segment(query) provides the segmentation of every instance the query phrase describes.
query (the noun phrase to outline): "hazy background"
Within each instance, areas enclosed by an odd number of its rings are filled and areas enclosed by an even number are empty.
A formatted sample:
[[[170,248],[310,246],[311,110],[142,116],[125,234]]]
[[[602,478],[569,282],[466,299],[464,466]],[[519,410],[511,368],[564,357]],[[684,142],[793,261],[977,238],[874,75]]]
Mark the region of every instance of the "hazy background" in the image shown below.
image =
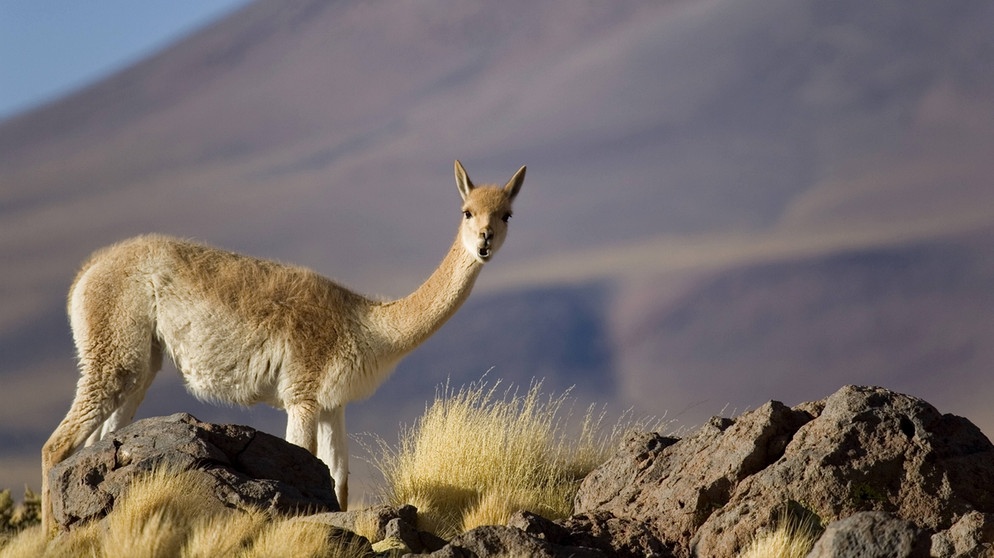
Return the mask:
[[[994,4],[984,1],[675,0],[671,1],[344,2],[264,0],[247,4],[216,1],[159,31],[138,32],[106,50],[121,57],[70,77],[82,63],[64,62],[66,81],[39,85],[35,97],[12,88],[43,63],[20,51],[41,33],[52,50],[76,50],[71,31],[52,31],[53,14],[23,16],[24,3],[0,1],[0,372],[0,486],[39,485],[39,448],[69,407],[77,376],[64,308],[65,293],[81,261],[96,248],[141,232],[165,232],[311,267],[363,292],[394,298],[415,289],[444,255],[460,219],[451,161],[461,159],[476,182],[505,182],[522,163],[529,168],[506,245],[484,272],[468,305],[431,340],[405,360],[372,399],[348,407],[350,430],[395,438],[399,423],[411,423],[447,377],[456,386],[482,377],[525,383],[539,376],[551,392],[574,386],[579,401],[673,418],[689,429],[714,414],[740,412],[774,398],[790,404],[824,397],[847,383],[879,385],[928,399],[942,411],[967,416],[987,432],[994,430],[989,377],[994,365]],[[166,367],[152,387],[140,416],[189,411],[204,420],[241,422],[281,434],[286,420],[279,411],[205,406],[186,396],[174,368]],[[81,29],[129,30],[131,21],[162,21],[168,11],[136,13],[122,9],[78,23]],[[355,475],[367,479],[363,462],[354,459]]]

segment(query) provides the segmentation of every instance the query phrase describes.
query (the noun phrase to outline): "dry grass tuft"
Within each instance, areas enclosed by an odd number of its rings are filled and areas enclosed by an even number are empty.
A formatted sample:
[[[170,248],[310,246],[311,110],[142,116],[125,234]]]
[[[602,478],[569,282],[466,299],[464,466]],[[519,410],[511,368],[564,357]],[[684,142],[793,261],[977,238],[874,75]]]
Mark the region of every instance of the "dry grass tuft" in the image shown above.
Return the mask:
[[[204,495],[206,487],[200,486],[199,477],[189,472],[176,472],[165,469],[159,469],[137,479],[122,496],[114,510],[107,518],[107,530],[103,540],[104,556],[117,556],[117,549],[122,549],[120,556],[142,556],[155,557],[179,556],[195,524],[212,519],[215,515],[231,513],[225,508],[219,505],[211,507],[208,503],[217,501]]]
[[[184,558],[213,558],[219,556],[237,556],[251,545],[253,539],[270,520],[267,514],[257,511],[242,513],[234,512],[223,514],[217,514],[195,523],[185,542],[180,555]]]
[[[364,537],[372,543],[378,542],[382,537],[380,531],[380,523],[377,515],[374,510],[370,510],[366,513],[358,514],[355,523],[350,528],[351,531],[360,536]]]
[[[249,549],[238,555],[243,558],[285,558],[311,557],[315,558],[330,557],[364,557],[367,547],[342,536],[338,536],[341,532],[336,529],[323,524],[286,518],[269,524],[260,532]]]
[[[776,528],[768,532],[760,534],[747,545],[739,555],[739,558],[804,558],[811,550],[820,534],[820,528],[812,521],[789,518],[779,522]]]
[[[474,504],[463,512],[461,530],[465,532],[481,525],[503,525],[507,523],[514,512],[521,510],[530,510],[538,507],[549,508],[551,502],[536,502],[538,495],[525,493],[519,488],[509,487],[504,490],[492,489],[483,493]],[[553,496],[551,504],[562,500]],[[570,494],[562,494],[565,498],[570,498]],[[570,491],[568,485],[563,488]]]
[[[212,497],[205,496],[199,478],[191,473],[158,470],[136,480],[120,498],[112,512],[104,520],[82,525],[50,541],[39,526],[24,530],[0,548],[0,558],[55,557],[134,558],[182,557],[187,558],[226,556],[245,557],[353,557],[368,556],[368,546],[347,541],[334,527],[300,521],[292,517],[273,517],[259,510],[245,511],[226,508]]]
[[[514,511],[526,510],[552,518],[566,517],[572,513],[572,500],[582,478],[609,457],[621,436],[629,430],[646,424],[620,421],[607,435],[602,432],[603,413],[596,414],[593,408],[588,409],[578,434],[571,436],[565,423],[569,418],[568,393],[558,397],[541,395],[541,382],[533,382],[525,395],[510,387],[499,392],[500,382],[489,388],[485,382],[477,382],[455,392],[446,384],[414,427],[401,431],[399,448],[393,449],[381,440],[373,451],[374,463],[386,478],[385,500],[392,505],[413,504],[419,509],[420,527],[447,538],[479,525],[504,523]]]
[[[47,539],[40,525],[21,530],[16,536],[4,540],[0,547],[0,558],[19,558],[36,557],[45,555],[46,547],[48,543]],[[83,553],[79,555],[87,555]]]

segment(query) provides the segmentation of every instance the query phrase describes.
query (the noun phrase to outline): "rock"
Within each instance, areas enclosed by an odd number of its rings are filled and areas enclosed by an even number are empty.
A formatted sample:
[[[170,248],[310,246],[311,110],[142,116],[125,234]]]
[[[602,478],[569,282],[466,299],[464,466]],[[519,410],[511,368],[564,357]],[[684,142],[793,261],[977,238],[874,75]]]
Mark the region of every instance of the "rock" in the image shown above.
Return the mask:
[[[404,556],[414,553],[409,546],[401,540],[393,537],[389,537],[371,545],[372,551],[379,557],[397,557]]]
[[[570,531],[566,528],[548,519],[528,511],[518,511],[513,514],[508,522],[508,526],[517,528],[530,535],[555,544],[561,544],[567,542],[571,535]]]
[[[503,526],[482,526],[471,530],[454,538],[443,548],[430,554],[434,558],[465,558],[504,555],[544,557],[551,557],[551,544],[533,537],[516,528]]]
[[[276,437],[245,426],[207,424],[183,412],[166,417],[158,417],[141,420],[125,427],[89,447],[81,449],[51,470],[49,478],[51,489],[54,519],[64,530],[88,520],[101,518],[111,511],[118,496],[137,477],[159,467],[174,471],[193,471],[206,496],[226,506],[245,509],[250,507],[279,512],[323,511],[338,509],[333,482],[325,465],[306,450]]]
[[[390,539],[396,543],[401,544],[411,552],[420,553],[438,550],[445,546],[446,541],[430,533],[417,531],[417,509],[413,506],[407,505],[400,508],[395,508],[388,506],[375,506],[370,508],[340,512],[326,512],[299,517],[299,521],[317,522],[361,533],[368,533],[376,540],[382,541]]]
[[[508,526],[481,526],[455,537],[443,548],[430,554],[434,558],[479,558],[517,556],[525,556],[537,558],[603,558],[606,554],[593,549],[559,545],[534,537],[517,528]]]
[[[879,388],[846,386],[826,399],[789,408],[774,401],[734,419],[713,419],[697,432],[681,441],[655,434],[633,436],[617,455],[584,479],[575,501],[575,517],[560,523],[569,533],[557,535],[557,542],[587,545],[622,553],[627,547],[685,558],[693,555],[719,558],[736,556],[754,536],[786,518],[807,520],[821,526],[864,512],[885,512],[917,533],[915,552],[929,539],[935,556],[976,555],[994,543],[994,445],[967,419],[940,413],[925,401]],[[892,522],[871,523],[869,528],[892,529]]]
[[[327,530],[327,539],[333,549],[332,554],[339,554],[352,557],[373,557],[375,552],[369,540],[365,537],[348,530],[329,525],[321,526]]]
[[[439,550],[445,546],[446,542],[442,539],[431,533],[419,531],[414,527],[416,522],[409,523],[399,518],[390,521],[387,525],[385,530],[386,538],[392,538],[400,540],[414,553],[430,552]]]
[[[356,510],[323,512],[300,517],[301,521],[317,522],[361,533],[369,533],[375,540],[381,540],[387,537],[387,525],[394,520],[400,520],[411,525],[416,525],[417,519],[417,511],[415,507],[410,505],[399,508],[388,506],[377,506]]]
[[[987,557],[994,556],[994,514],[987,514],[974,511],[964,515],[951,527],[947,530],[936,534],[931,537],[931,555],[936,558],[969,557]]]
[[[898,519],[886,512],[859,512],[841,520],[831,523],[823,534],[816,542],[807,558],[857,557],[864,558],[928,558],[930,545],[928,538],[924,538],[919,530],[909,522]]]
[[[633,485],[638,483],[639,475],[657,461],[661,452],[679,441],[677,438],[666,437],[656,433],[634,433],[624,442],[617,455],[587,475],[574,500],[574,509],[580,513],[607,505],[620,494]]]
[[[562,527],[567,531],[568,535],[560,540],[560,544],[566,544],[597,549],[607,556],[623,558],[637,558],[644,557],[667,558],[673,557],[676,546],[661,540],[651,526],[651,522],[638,519],[614,517],[609,511],[576,515],[561,522]]]
[[[847,386],[825,400],[821,414],[798,430],[779,461],[741,481],[726,504],[712,514],[696,533],[693,546],[700,555],[729,556],[736,552],[760,529],[765,528],[788,512],[817,517],[823,525],[862,511],[885,511],[931,534],[948,529],[963,516],[974,510],[986,513],[994,511],[994,445],[973,425],[963,418],[942,414],[923,400],[877,388]]]
[[[508,523],[509,526],[515,527],[532,536],[560,546],[585,548],[602,552],[605,556],[626,557],[667,557],[672,556],[671,548],[662,542],[644,522],[614,517],[608,512],[577,515],[562,521],[552,521],[527,511],[514,513]]]
[[[727,504],[735,487],[744,479],[762,470],[780,458],[794,433],[813,417],[807,412],[793,410],[778,402],[771,402],[736,419],[713,419],[692,436],[678,441],[656,435],[638,437],[630,440],[617,458],[611,460],[584,480],[575,499],[575,513],[608,512],[618,518],[652,518],[651,524],[659,539],[687,548],[694,534],[714,512]]]

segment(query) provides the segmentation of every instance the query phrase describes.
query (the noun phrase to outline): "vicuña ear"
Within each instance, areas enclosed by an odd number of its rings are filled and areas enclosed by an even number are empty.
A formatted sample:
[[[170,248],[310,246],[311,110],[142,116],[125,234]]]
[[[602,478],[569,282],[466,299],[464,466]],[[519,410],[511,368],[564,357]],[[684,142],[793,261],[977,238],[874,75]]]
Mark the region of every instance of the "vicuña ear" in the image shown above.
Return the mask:
[[[455,178],[457,186],[463,200],[466,201],[470,194],[470,193],[475,187],[469,178],[465,170],[458,159],[455,162]]]
[[[503,189],[510,200],[513,200],[520,190],[524,180],[526,171],[526,166],[522,166],[508,182]]]

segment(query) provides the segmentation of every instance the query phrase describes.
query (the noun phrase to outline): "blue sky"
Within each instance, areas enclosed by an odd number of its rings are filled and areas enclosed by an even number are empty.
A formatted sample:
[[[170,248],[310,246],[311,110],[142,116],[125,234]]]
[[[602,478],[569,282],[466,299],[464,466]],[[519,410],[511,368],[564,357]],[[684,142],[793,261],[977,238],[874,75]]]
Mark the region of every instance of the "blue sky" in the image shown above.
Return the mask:
[[[61,97],[133,63],[210,22],[246,4],[249,0],[89,0],[81,2],[70,0],[0,0],[0,120]]]

